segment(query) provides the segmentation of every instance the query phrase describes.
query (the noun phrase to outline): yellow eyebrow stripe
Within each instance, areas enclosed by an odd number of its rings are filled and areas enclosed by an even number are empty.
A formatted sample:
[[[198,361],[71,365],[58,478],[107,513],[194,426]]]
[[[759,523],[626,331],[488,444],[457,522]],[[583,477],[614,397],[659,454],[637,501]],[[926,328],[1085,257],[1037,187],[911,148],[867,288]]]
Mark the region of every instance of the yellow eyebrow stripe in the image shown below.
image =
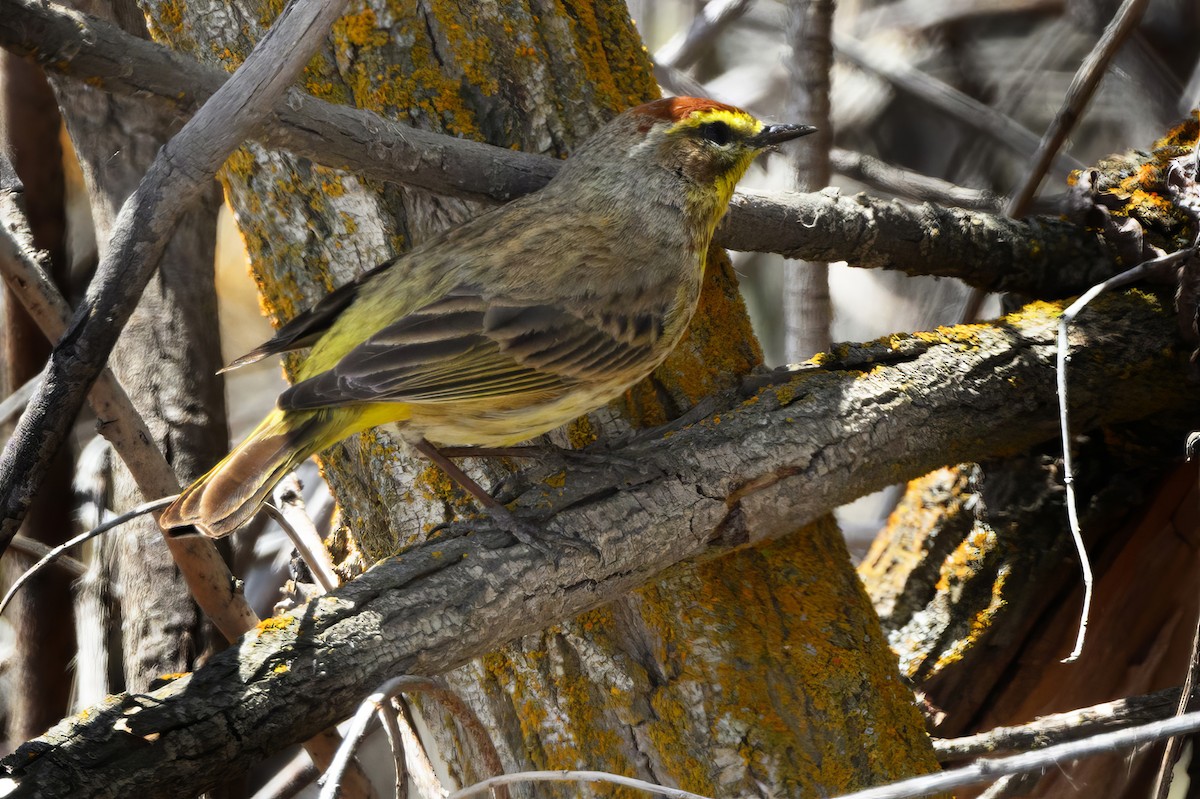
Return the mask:
[[[724,109],[716,108],[696,110],[683,119],[677,122],[668,129],[668,133],[672,133],[696,128],[704,124],[719,121],[725,122],[737,133],[744,136],[751,136],[758,133],[764,127],[761,122],[748,114],[732,112]]]

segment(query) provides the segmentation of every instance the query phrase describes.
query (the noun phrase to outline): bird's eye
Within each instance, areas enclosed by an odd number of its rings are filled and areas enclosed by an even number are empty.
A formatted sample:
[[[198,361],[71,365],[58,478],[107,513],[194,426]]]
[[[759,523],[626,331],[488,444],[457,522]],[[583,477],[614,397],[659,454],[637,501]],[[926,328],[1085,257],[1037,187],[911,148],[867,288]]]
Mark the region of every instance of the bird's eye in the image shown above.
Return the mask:
[[[727,123],[720,121],[715,121],[701,124],[698,129],[700,136],[705,140],[719,146],[725,146],[731,143],[733,136],[733,132]]]

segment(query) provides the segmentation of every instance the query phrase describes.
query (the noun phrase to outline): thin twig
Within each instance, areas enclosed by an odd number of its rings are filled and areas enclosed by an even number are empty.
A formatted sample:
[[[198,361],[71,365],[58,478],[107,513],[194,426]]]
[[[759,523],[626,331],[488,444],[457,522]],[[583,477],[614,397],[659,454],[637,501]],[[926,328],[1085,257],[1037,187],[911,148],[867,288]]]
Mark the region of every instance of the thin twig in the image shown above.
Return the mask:
[[[379,716],[393,757],[394,773],[394,799],[407,799],[407,791],[408,771],[405,746],[401,729],[397,716],[401,711],[397,702],[395,699],[379,708]]]
[[[1181,715],[1195,704],[1193,693],[1200,673],[1200,614],[1198,614],[1196,621],[1186,677],[1175,710],[1175,716]],[[1154,799],[1167,799],[1171,789],[1174,765],[1178,759],[1183,742],[1181,738],[1173,737],[1167,740],[1155,779],[1154,788],[1151,795]]]
[[[481,759],[481,771],[486,774],[498,775],[504,773],[503,764],[490,734],[470,705],[457,694],[435,679],[412,676],[404,689],[408,693],[420,692],[429,695],[449,713],[471,740]],[[494,794],[495,799],[508,799],[508,792],[506,788],[497,788]]]
[[[12,549],[34,558],[45,558],[52,555],[53,551],[51,547],[42,542],[19,533],[12,541]],[[83,562],[75,558],[61,554],[51,558],[53,563],[59,567],[64,569],[76,577],[86,574],[88,569]],[[0,614],[3,609],[0,605]]]
[[[685,70],[692,66],[711,46],[726,27],[746,13],[754,0],[709,0],[686,31],[677,33],[656,51],[653,57],[655,62],[669,68]]]
[[[1036,152],[1020,186],[1011,197],[1005,212],[1010,216],[1019,217],[1024,215],[1033,197],[1049,169],[1050,164],[1079,120],[1085,107],[1092,97],[1111,61],[1126,39],[1136,28],[1150,0],[1126,0],[1122,5],[1076,73],[1059,110],[1041,138]]]
[[[343,735],[342,740],[329,767],[317,782],[321,785],[319,799],[336,799],[340,794],[341,782],[351,762],[355,751],[365,736],[371,719],[381,709],[373,702],[379,694],[372,694],[359,708]]]
[[[319,799],[336,799],[339,795],[342,779],[354,756],[356,750],[365,736],[371,719],[375,714],[383,714],[392,710],[390,700],[417,679],[424,679],[405,676],[400,676],[387,681],[361,703],[346,730],[341,744],[328,768],[319,781],[321,785]]]
[[[1017,15],[1048,11],[1061,11],[1065,0],[901,0],[866,9],[859,13],[854,20],[854,26],[857,31],[867,33],[881,29],[891,30],[902,29],[918,32],[966,21],[982,16]]]
[[[854,64],[887,80],[899,89],[931,105],[972,129],[1004,145],[1023,157],[1031,157],[1038,150],[1039,136],[1006,115],[898,59],[885,56],[853,37],[835,32],[833,37],[834,51]],[[1084,166],[1075,159],[1061,154],[1054,163],[1064,172]]]
[[[1038,773],[1027,773],[1021,774],[1005,775],[979,794],[978,799],[1008,799],[1024,795],[1034,788],[1042,775]]]
[[[960,186],[951,182],[890,164],[863,153],[833,147],[830,153],[831,166],[836,173],[870,187],[883,190],[902,198],[910,200],[934,202],[951,206],[996,212],[1001,209],[1001,201],[992,193]]]
[[[319,775],[318,770],[307,753],[299,752],[275,772],[269,781],[253,794],[252,799],[291,799],[316,780]]]
[[[1037,190],[1049,170],[1051,163],[1079,120],[1085,107],[1092,97],[1110,62],[1126,39],[1135,30],[1149,0],[1126,0],[1076,72],[1062,105],[1042,137],[1028,169],[1018,187],[1009,198],[1004,213],[1011,218],[1021,218],[1027,214]],[[975,321],[986,294],[975,287],[968,295],[961,317],[962,324]]]
[[[342,744],[328,770],[322,778],[322,788],[319,799],[336,799],[343,770],[352,758],[363,737],[367,726],[373,713],[379,713],[386,731],[389,721],[384,717],[394,709],[390,702],[403,693],[419,692],[429,694],[450,713],[468,734],[482,756],[484,770],[499,775],[503,770],[499,755],[486,730],[470,706],[454,693],[431,678],[417,675],[403,675],[388,680],[362,702],[351,721]],[[494,792],[495,799],[508,799],[507,788],[498,787]],[[412,745],[419,750],[419,743],[414,732]],[[421,769],[432,774],[432,769]],[[402,727],[399,734],[404,738]]]
[[[1124,730],[1096,735],[1084,740],[1061,744],[1037,751],[996,759],[980,759],[966,767],[907,779],[843,795],[835,799],[914,799],[968,786],[991,782],[1007,775],[1036,773],[1046,768],[1084,757],[1124,750],[1167,737],[1200,730],[1200,711]],[[451,794],[447,799],[462,799],[479,794],[495,785],[521,782],[564,781],[610,783],[684,799],[707,799],[700,795],[603,772],[589,771],[533,771],[509,774],[485,780]]]
[[[279,484],[273,492],[275,503],[264,503],[265,510],[281,526],[323,590],[327,593],[336,589],[341,583],[330,554],[325,547],[321,536],[304,506],[300,484],[293,472]]]
[[[405,722],[400,728],[401,734],[410,768],[409,776],[417,790],[417,795],[423,799],[434,799],[447,796],[448,792],[438,777],[423,743],[417,734],[415,719],[408,704],[399,697],[394,697],[390,702],[398,714],[398,718]],[[508,799],[507,789],[497,789],[503,793],[494,795],[494,799]],[[497,773],[503,773],[501,768]]]
[[[908,779],[844,795],[836,799],[911,799],[950,791],[958,788],[990,782],[1010,774],[1035,773],[1041,770],[1081,758],[1129,749],[1168,737],[1200,730],[1200,711],[1132,728],[1093,736],[1084,740],[1060,744],[1038,751],[994,759],[981,759],[965,767]]]
[[[135,518],[162,509],[177,497],[173,496],[144,503],[97,526],[76,536],[53,548],[16,580],[0,602],[0,614],[1,616],[19,589],[43,569],[71,548],[87,541]]]
[[[1018,751],[1031,751],[1059,743],[1083,739],[1098,733],[1127,728],[1170,717],[1180,695],[1180,687],[1174,687],[1149,694],[1131,697],[1064,712],[1043,716],[1025,724],[994,728],[987,731],[957,738],[933,740],[934,752],[940,762],[964,760],[972,757]]]
[[[36,389],[40,381],[40,375],[30,379],[4,399],[0,404],[0,425],[7,423],[11,418],[22,412]]]
[[[1105,291],[1137,281],[1153,272],[1167,267],[1193,254],[1195,249],[1184,249],[1147,261],[1094,286],[1062,312],[1058,326],[1058,344],[1056,365],[1060,428],[1063,450],[1063,478],[1066,491],[1066,503],[1071,534],[1080,562],[1084,592],[1076,641],[1072,651],[1062,662],[1067,663],[1075,661],[1081,653],[1085,639],[1093,591],[1093,579],[1091,567],[1080,527],[1074,485],[1074,474],[1068,413],[1068,396],[1067,367],[1069,363],[1069,326],[1086,305]]]
[[[1195,708],[1196,704],[1195,690],[1200,678],[1200,614],[1197,615],[1187,673],[1175,710],[1177,716]],[[1155,780],[1154,789],[1152,795],[1154,799],[1167,799],[1173,780],[1174,766],[1179,757],[1183,742],[1180,738],[1172,737],[1167,741]]]
[[[464,799],[481,794],[497,786],[530,782],[566,782],[607,784],[623,786],[676,799],[710,799],[705,796],[680,789],[666,787],[638,779],[599,771],[579,770],[560,770],[558,771],[526,771],[492,777],[461,789],[449,795],[446,799]]]

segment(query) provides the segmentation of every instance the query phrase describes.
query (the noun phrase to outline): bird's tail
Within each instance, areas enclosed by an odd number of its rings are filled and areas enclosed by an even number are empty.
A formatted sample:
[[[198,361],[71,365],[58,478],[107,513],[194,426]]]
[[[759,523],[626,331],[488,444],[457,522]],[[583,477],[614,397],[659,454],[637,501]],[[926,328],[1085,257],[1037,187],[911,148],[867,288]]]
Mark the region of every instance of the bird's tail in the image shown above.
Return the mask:
[[[335,421],[325,412],[284,412],[277,409],[270,414],[244,441],[210,471],[185,489],[176,500],[162,512],[159,522],[164,531],[193,525],[208,536],[220,538],[227,535],[252,518],[277,482],[308,457],[338,439]]]

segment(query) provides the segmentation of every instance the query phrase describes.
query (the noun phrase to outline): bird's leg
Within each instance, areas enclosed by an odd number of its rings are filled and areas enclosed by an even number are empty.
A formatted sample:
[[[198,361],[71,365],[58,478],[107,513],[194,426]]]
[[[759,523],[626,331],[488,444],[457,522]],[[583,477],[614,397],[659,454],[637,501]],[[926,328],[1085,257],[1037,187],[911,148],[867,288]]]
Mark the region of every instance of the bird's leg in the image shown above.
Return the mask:
[[[622,456],[612,449],[600,447],[585,449],[573,449],[556,446],[552,444],[532,444],[506,447],[447,447],[440,450],[443,456],[455,458],[475,457],[484,458],[529,458],[556,459],[567,466],[590,467],[595,469],[616,467],[627,470],[635,470],[642,465],[640,461]]]
[[[436,465],[462,488],[469,493],[482,505],[490,511],[501,510],[511,515],[507,508],[490,495],[487,491],[449,459],[450,458],[426,439],[422,438],[411,444],[417,451]]]
[[[516,517],[506,506],[497,500],[448,458],[444,452],[422,437],[411,446],[441,469],[462,488],[472,495],[499,526],[511,534],[519,541],[543,553],[554,554],[545,542],[546,535],[533,525]],[[554,534],[555,538],[572,547],[594,554],[598,554],[593,546],[561,534]]]

